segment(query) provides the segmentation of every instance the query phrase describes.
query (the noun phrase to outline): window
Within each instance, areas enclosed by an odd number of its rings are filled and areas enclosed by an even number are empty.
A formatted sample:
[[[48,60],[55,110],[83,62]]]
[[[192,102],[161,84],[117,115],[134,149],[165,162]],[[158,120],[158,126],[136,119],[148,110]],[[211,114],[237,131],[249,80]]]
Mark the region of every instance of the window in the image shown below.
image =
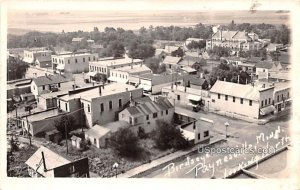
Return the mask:
[[[220,99],[220,94],[218,94],[218,99]]]
[[[205,137],[209,136],[209,131],[204,131],[204,137]]]
[[[62,65],[64,62],[62,59],[61,61]]]
[[[39,98],[37,98],[37,102],[39,102]]]
[[[95,55],[93,58],[94,62],[95,60]]]
[[[200,140],[200,133],[198,133],[198,140]]]
[[[252,106],[252,100],[249,100],[249,106]]]
[[[265,101],[265,105],[267,105],[268,101],[267,103],[267,98]]]
[[[261,107],[263,107],[264,103],[264,101],[261,101]]]
[[[129,117],[129,122],[131,126],[132,124],[132,117]]]
[[[83,58],[83,62],[85,62],[85,58]]]
[[[180,95],[177,95],[177,100],[180,100]]]
[[[215,99],[212,99],[213,104],[215,101]]]
[[[68,60],[68,64],[70,64],[70,60]]]
[[[45,90],[45,85],[42,86],[43,90]]]
[[[263,69],[263,72],[265,72],[265,69]]]
[[[146,120],[149,120],[149,115],[147,115],[146,118]]]
[[[137,118],[134,118],[134,122],[135,124],[139,122],[138,121]]]
[[[77,57],[75,60],[75,63],[77,63]]]
[[[282,101],[284,98],[282,93],[281,98]]]
[[[94,138],[94,144],[96,144],[96,138]]]
[[[104,72],[106,72],[106,68],[104,68]]]
[[[279,102],[279,94],[277,97],[277,102]]]
[[[66,111],[68,111],[68,104],[66,102],[65,105]]]
[[[103,112],[104,110],[104,104],[102,102],[100,105],[100,111]]]
[[[161,116],[163,116],[163,111],[161,111]]]
[[[122,99],[119,99],[119,108],[123,107],[122,106]]]
[[[233,97],[233,102],[235,102],[235,97]]]
[[[166,110],[166,115],[168,115],[168,110]]]
[[[287,98],[289,98],[289,91],[287,94]]]
[[[271,98],[269,98],[269,104],[271,104]]]
[[[90,105],[88,103],[88,111],[90,114]]]
[[[53,62],[55,62],[55,59],[53,57]]]
[[[85,107],[84,106],[84,103],[81,103],[81,108]]]
[[[88,57],[88,61],[90,61],[90,57]]]
[[[74,173],[75,172],[75,168],[76,167],[72,166],[70,168],[70,173]]]
[[[112,101],[109,101],[109,108],[111,111],[112,107]]]
[[[228,99],[228,95],[225,95],[225,101],[229,100]]]
[[[60,101],[58,99],[58,107],[61,108]]]
[[[153,113],[153,118],[157,118],[157,113]]]
[[[58,85],[59,89],[61,87],[59,82]]]
[[[240,104],[243,104],[243,98],[240,98]]]

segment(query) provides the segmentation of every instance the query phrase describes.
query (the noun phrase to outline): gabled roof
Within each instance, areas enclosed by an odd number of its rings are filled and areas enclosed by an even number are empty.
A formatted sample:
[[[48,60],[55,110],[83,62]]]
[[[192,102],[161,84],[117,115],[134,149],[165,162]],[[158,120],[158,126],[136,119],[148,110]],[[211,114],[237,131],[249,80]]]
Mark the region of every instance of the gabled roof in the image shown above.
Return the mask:
[[[163,64],[170,64],[174,65],[178,64],[181,59],[181,57],[166,56],[164,60],[163,59]]]
[[[222,39],[227,40],[231,40],[233,36],[238,32],[236,31],[223,31],[219,30],[214,34],[213,34],[212,38],[214,39],[218,38],[217,39],[221,38],[222,35]]]
[[[105,135],[109,132],[110,132],[110,129],[106,128],[96,124],[97,125],[95,125],[90,129],[87,131],[86,132],[87,135],[97,138],[100,138]]]
[[[258,87],[250,85],[246,85],[229,82],[228,82],[217,80],[213,86],[210,90],[210,92],[223,94],[236,97],[243,98],[256,101],[259,101],[260,97],[259,93],[260,87]]]
[[[184,83],[187,83],[187,81],[190,81],[190,84],[200,86],[202,86],[206,80],[206,79],[201,78],[198,76],[193,76],[191,75],[184,78]]]
[[[256,66],[256,68],[258,68],[271,69],[274,65],[274,63],[269,61],[261,61],[255,64]]]
[[[251,41],[252,40],[248,35],[246,32],[239,31],[231,38],[239,40],[244,40]]]
[[[65,76],[61,75],[49,75],[45,76],[41,76],[34,79],[33,80],[37,86],[47,85],[52,84],[62,83],[71,81],[71,79]]]
[[[54,177],[54,171],[53,169],[69,163],[71,162],[58,154],[43,146],[41,146],[25,163],[31,168],[35,170],[37,170],[37,172],[45,177]],[[46,166],[47,171],[44,171],[44,167],[42,161],[41,163],[42,157],[42,153],[43,151],[44,155]],[[42,163],[41,164],[41,165],[38,164]]]

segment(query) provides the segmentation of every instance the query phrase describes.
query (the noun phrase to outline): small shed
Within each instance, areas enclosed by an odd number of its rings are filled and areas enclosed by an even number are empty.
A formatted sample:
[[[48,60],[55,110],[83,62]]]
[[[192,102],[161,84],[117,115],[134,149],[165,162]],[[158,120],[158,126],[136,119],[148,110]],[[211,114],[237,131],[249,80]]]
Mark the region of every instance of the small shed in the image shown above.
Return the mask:
[[[97,125],[95,125],[85,133],[85,138],[90,140],[91,144],[97,147],[98,148],[105,147],[107,142],[108,137],[109,138],[111,131],[111,130],[105,127]]]
[[[80,149],[80,144],[82,140],[81,138],[74,135],[71,137],[72,146],[78,148],[76,149]]]

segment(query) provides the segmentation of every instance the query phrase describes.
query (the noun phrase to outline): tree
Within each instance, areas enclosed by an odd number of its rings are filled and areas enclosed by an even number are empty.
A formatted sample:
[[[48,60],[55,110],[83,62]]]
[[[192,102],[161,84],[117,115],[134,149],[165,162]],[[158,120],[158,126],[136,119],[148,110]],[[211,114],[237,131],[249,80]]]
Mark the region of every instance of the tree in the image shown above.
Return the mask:
[[[121,57],[123,56],[125,52],[124,45],[121,43],[117,41],[114,41],[109,44],[107,49],[109,53],[110,54],[115,58]]]
[[[194,49],[202,49],[206,47],[206,41],[204,40],[202,40],[198,42],[193,41],[187,45],[187,47],[189,50]]]
[[[75,121],[76,121],[74,117],[75,116],[69,115],[64,115],[59,118],[55,120],[54,121],[54,125],[58,131],[60,131],[63,136],[65,136],[66,132],[68,133],[76,128],[75,125]],[[64,130],[67,128],[67,131]]]
[[[162,73],[166,71],[166,68],[164,64],[160,64],[160,60],[157,58],[149,58],[145,60],[145,64],[151,69],[154,74],[158,74]]]
[[[139,154],[141,152],[141,148],[139,146],[138,141],[138,137],[127,127],[122,127],[124,128],[120,128],[119,130],[112,134],[108,141],[108,144],[120,155],[128,157],[136,158]]]
[[[7,66],[7,80],[13,80],[17,79],[24,78],[26,72],[29,66],[29,65],[18,58],[9,57],[8,59]]]
[[[128,52],[129,57],[136,59],[141,59],[143,60],[150,57],[153,57],[155,53],[155,48],[152,47],[152,45],[146,43],[142,43],[137,40],[134,40],[130,42],[128,48],[129,51]]]
[[[189,142],[184,138],[182,133],[179,128],[177,128],[166,122],[161,120],[158,120],[157,122],[157,126],[154,130],[153,133],[153,138],[157,148],[164,150],[172,148],[177,149],[183,149],[189,147]]]
[[[174,57],[183,57],[184,56],[184,52],[180,47],[176,50],[171,52],[171,55]]]

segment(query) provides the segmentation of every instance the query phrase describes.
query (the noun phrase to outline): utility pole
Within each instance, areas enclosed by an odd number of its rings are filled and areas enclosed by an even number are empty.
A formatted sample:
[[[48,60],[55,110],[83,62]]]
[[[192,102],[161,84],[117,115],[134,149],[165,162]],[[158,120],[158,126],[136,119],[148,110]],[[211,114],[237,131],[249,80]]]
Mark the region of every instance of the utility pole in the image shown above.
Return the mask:
[[[26,117],[27,126],[28,130],[28,137],[30,142],[30,146],[32,146],[32,141],[30,131],[30,126],[28,121],[28,117]]]
[[[66,145],[67,155],[68,153],[68,146],[67,133],[67,121],[64,122],[65,128],[65,135],[66,141]]]

